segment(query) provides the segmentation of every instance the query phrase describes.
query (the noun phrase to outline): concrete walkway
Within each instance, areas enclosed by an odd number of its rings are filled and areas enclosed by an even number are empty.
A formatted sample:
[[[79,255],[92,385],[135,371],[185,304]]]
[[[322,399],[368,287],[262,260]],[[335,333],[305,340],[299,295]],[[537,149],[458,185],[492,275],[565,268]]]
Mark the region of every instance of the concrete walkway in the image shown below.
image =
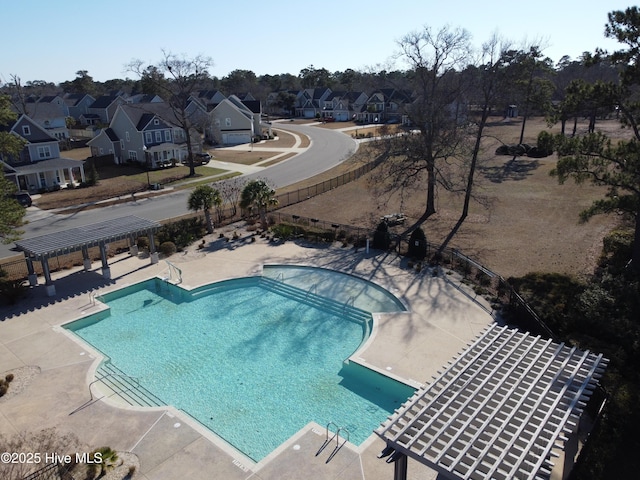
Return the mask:
[[[11,436],[23,431],[52,427],[75,433],[82,442],[94,447],[108,445],[117,450],[134,452],[141,461],[135,479],[158,480],[181,478],[196,479],[344,479],[389,480],[393,478],[393,466],[375,458],[385,446],[374,434],[361,446],[346,445],[328,462],[332,447],[316,455],[325,438],[324,426],[311,423],[262,461],[256,464],[183,413],[171,407],[147,408],[122,407],[113,399],[101,397],[100,391],[88,389],[101,358],[91,347],[73,338],[61,325],[105,307],[92,296],[157,276],[166,277],[169,273],[166,261],[152,266],[147,259],[122,254],[110,260],[112,280],[103,280],[98,263],[93,271],[70,270],[55,274],[57,297],[46,297],[43,285],[32,288],[28,299],[13,308],[0,311],[0,374],[25,366],[38,366],[42,370],[20,394],[0,400],[0,434]],[[424,383],[494,320],[485,301],[455,281],[455,276],[442,271],[436,277],[426,270],[418,273],[403,266],[401,259],[392,254],[357,251],[334,246],[317,246],[293,243],[275,244],[259,238],[253,243],[244,231],[241,238],[227,242],[212,235],[203,249],[173,255],[169,260],[182,271],[182,287],[191,288],[210,282],[237,277],[260,274],[264,264],[315,265],[357,275],[383,286],[400,298],[411,311],[404,313],[377,315],[370,339],[354,356],[353,360],[412,384]],[[436,479],[437,473],[410,460],[409,479]]]

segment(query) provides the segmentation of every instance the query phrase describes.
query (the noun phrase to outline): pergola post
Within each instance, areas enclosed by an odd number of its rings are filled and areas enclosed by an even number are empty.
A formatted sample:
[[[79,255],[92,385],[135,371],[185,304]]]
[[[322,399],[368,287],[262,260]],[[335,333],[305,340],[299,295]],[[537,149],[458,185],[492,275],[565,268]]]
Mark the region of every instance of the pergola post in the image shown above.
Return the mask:
[[[159,261],[159,257],[157,252],[156,252],[154,236],[153,232],[149,232],[149,246],[150,258],[151,264],[157,264]]]
[[[394,464],[394,480],[407,480],[407,465],[408,463],[406,454],[401,454],[396,457]]]
[[[33,259],[29,256],[25,255],[26,264],[27,264],[28,275],[28,279],[30,286],[37,286],[37,275],[34,268],[33,263]]]
[[[51,297],[56,295],[55,286],[52,281],[48,261],[48,257],[42,257],[41,262],[45,279],[45,289],[47,296]]]
[[[84,269],[85,271],[89,271],[91,268],[91,259],[90,259],[87,246],[83,246],[82,248],[82,252]]]
[[[130,245],[129,248],[129,252],[131,256],[138,256],[139,250],[137,245],[135,235],[134,237],[133,235],[129,237],[129,241]]]
[[[111,279],[111,275],[110,268],[108,265],[107,257],[106,244],[104,243],[100,243],[99,246],[101,256],[102,266],[102,274],[104,278],[109,280]]]

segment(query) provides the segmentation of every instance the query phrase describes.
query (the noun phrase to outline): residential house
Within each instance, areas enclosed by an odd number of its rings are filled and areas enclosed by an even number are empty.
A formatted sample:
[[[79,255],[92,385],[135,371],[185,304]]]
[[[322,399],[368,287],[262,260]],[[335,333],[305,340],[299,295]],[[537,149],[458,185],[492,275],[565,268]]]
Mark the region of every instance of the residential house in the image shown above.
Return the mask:
[[[316,118],[322,116],[322,109],[325,103],[326,98],[331,94],[331,89],[327,88],[315,88],[311,89],[305,89],[299,93],[295,109],[297,117],[310,118]]]
[[[39,192],[58,189],[66,187],[70,184],[75,184],[79,181],[85,182],[84,162],[60,157],[60,149],[58,139],[53,136],[37,122],[23,114],[12,124],[2,128],[26,141],[24,148],[17,157],[9,156],[0,157],[6,177],[15,183],[20,190],[32,192]]]
[[[153,169],[173,164],[185,160],[188,155],[186,140],[186,136],[169,105],[165,103],[155,103],[123,104],[119,105],[108,128],[103,130],[94,138],[88,142],[93,156],[110,154],[114,155],[114,163],[137,163]],[[197,131],[191,131],[192,151],[199,152],[203,146],[200,137]]]
[[[97,98],[87,109],[87,114],[81,115],[81,121],[90,122],[88,121],[96,122],[92,125],[98,124],[109,125],[119,105],[126,103],[125,98],[121,95],[104,95]],[[96,121],[96,117],[93,115],[97,115],[98,120]]]
[[[195,97],[205,108],[208,113],[212,110],[221,102],[227,97],[218,90],[200,90]]]
[[[60,100],[59,102],[54,100],[50,102],[42,99],[36,102],[29,102],[25,104],[26,111],[21,113],[25,113],[29,118],[37,123],[46,130],[49,135],[59,140],[65,140],[70,137],[66,121],[68,114],[67,108],[61,98],[57,97],[46,97]]]
[[[367,95],[363,92],[332,92],[324,101],[322,117],[331,117],[336,121],[344,121],[355,120],[357,114],[361,111],[367,100]]]
[[[356,116],[357,121],[365,123],[385,123],[389,122],[398,123],[405,123],[405,117],[404,110],[405,106],[411,102],[411,96],[409,92],[404,91],[391,88],[384,88],[374,92],[370,95],[362,109]]]
[[[160,103],[164,101],[161,97],[155,94],[136,94],[127,97],[126,99],[128,103]]]
[[[206,140],[213,144],[232,145],[247,143],[251,143],[259,128],[260,118],[255,119],[255,114],[236,97],[232,95],[219,103],[209,114],[211,120],[205,135]],[[256,129],[256,120],[259,126]]]
[[[65,103],[67,110],[67,115],[75,119],[76,123],[80,123],[81,116],[88,114],[88,109],[90,105],[94,103],[96,99],[92,95],[84,94],[68,93],[63,96],[64,105]]]

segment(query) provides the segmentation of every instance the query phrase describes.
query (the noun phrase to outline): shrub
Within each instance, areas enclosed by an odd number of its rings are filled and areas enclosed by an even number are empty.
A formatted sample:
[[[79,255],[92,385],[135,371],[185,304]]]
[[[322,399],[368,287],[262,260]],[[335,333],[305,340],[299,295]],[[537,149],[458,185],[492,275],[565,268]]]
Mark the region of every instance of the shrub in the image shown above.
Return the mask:
[[[0,301],[5,304],[10,305],[15,304],[18,300],[26,295],[28,287],[24,279],[5,279],[0,277]]]
[[[387,250],[389,249],[391,239],[390,235],[388,231],[388,226],[385,221],[381,221],[378,225],[373,237],[373,245],[372,245],[374,249]]]
[[[177,249],[175,244],[174,243],[170,241],[165,241],[167,242],[163,242],[160,246],[159,249],[162,254],[167,257],[172,255],[172,254],[176,253]]]
[[[554,149],[554,138],[552,134],[544,130],[543,130],[538,134],[537,141],[537,153],[541,156],[548,156],[552,154]]]
[[[140,250],[145,250],[149,248],[149,241],[148,237],[138,237],[136,244]]]
[[[193,217],[166,224],[161,228],[157,234],[158,242],[161,244],[165,242],[173,242],[178,250],[180,250],[206,235],[206,228],[202,217]]]
[[[424,233],[420,227],[412,232],[409,241],[408,252],[408,256],[415,259],[423,259],[426,257],[427,249],[427,242],[426,237]]]
[[[271,231],[274,236],[285,240],[289,239],[293,237],[295,231],[295,227],[287,224],[281,223],[271,227]]]

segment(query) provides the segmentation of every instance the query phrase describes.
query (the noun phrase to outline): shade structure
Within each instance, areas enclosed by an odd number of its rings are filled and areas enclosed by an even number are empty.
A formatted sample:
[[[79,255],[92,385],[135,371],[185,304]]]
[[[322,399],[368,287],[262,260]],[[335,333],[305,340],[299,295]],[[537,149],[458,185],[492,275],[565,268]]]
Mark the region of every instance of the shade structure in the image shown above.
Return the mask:
[[[80,250],[84,247],[91,247],[127,238],[143,235],[157,231],[161,227],[159,223],[135,216],[126,216],[106,221],[77,227],[54,233],[22,240],[15,242],[17,248],[36,259],[48,258]]]
[[[584,407],[609,361],[599,355],[511,328],[494,324],[487,329],[446,368],[433,382],[419,390],[375,431],[388,445],[382,455],[395,459],[406,456],[435,469],[447,478],[479,480],[492,479],[549,479],[553,465],[551,457],[553,447],[563,448],[567,435],[575,431]]]

